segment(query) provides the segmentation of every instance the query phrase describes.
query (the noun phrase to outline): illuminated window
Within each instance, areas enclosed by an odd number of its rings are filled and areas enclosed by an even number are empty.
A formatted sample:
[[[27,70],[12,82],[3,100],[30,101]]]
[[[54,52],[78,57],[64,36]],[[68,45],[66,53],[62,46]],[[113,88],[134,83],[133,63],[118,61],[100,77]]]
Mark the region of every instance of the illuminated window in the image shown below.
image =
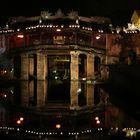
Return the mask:
[[[56,44],[64,44],[64,36],[54,36],[53,39],[53,43]]]

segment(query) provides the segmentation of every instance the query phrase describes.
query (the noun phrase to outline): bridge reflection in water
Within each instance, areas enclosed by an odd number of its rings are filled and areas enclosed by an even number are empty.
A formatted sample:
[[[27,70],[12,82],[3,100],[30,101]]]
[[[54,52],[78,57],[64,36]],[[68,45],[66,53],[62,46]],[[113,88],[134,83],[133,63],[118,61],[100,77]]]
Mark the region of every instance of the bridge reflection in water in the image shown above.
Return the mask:
[[[89,129],[104,128],[108,128],[108,129],[112,128],[116,129],[117,128],[122,129],[126,127],[136,128],[140,126],[138,122],[129,116],[125,114],[122,110],[113,105],[113,104],[109,98],[109,94],[104,91],[100,84],[96,84],[91,82],[79,81],[48,81],[49,80],[43,81],[37,81],[33,80],[29,81],[24,80],[22,81],[17,81],[13,83],[15,84],[10,85],[5,88],[1,86],[1,106],[0,110],[1,126],[22,126],[23,128],[34,129],[32,130],[58,131],[56,124],[60,125],[59,131],[70,132],[76,132],[85,130]],[[17,120],[21,117],[25,118],[21,123],[17,124]],[[98,124],[95,118],[98,118],[100,122]]]

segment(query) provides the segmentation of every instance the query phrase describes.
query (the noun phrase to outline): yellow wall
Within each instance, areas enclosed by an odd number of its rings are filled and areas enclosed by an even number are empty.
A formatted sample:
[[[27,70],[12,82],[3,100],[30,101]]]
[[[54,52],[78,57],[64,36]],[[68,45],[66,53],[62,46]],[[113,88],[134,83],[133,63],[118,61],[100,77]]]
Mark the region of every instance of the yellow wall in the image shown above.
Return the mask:
[[[133,14],[131,18],[131,22],[134,23],[135,26],[140,29],[140,14],[139,16],[140,12],[136,10],[133,12]]]

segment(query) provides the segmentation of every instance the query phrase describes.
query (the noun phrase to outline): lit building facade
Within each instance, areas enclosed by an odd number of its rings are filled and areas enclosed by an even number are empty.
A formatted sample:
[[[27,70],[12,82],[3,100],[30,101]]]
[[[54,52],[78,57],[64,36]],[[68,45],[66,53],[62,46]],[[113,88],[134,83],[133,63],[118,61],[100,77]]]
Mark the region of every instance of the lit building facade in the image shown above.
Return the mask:
[[[78,93],[82,90],[89,90],[93,87],[86,88],[89,86],[84,87],[85,83],[89,83],[94,81],[100,73],[100,65],[106,63],[106,36],[105,32],[109,31],[108,25],[110,24],[110,19],[106,18],[90,18],[82,17],[78,16],[77,12],[73,11],[66,16],[59,9],[54,16],[50,13],[46,12],[41,12],[41,16],[26,18],[22,17],[14,18],[9,19],[8,28],[7,33],[9,30],[8,37],[8,46],[9,52],[13,59],[14,69],[14,77],[22,81],[26,81],[28,83],[23,85],[23,90],[21,93],[25,91],[32,95],[36,90],[37,94],[38,100],[40,100],[41,93],[48,93],[48,94],[41,103],[45,105],[45,102],[53,100],[53,98],[57,97],[56,101],[62,94],[67,95],[62,102],[70,103],[69,104],[70,109],[79,108]],[[88,92],[88,94],[82,95],[84,98],[81,104],[92,106],[94,103],[94,98],[92,92]],[[52,94],[60,91],[63,86],[65,88],[64,93],[57,93],[58,95]],[[47,83],[40,84],[41,81],[46,81],[47,79]],[[33,81],[37,81],[37,85],[36,87]],[[50,87],[47,91],[45,87]],[[56,85],[57,90],[53,89]],[[46,96],[45,94],[41,96]]]
[[[89,110],[97,105],[106,105],[109,95],[103,91],[100,91],[98,84],[98,80],[106,80],[109,74],[109,70],[107,64],[119,63],[119,56],[121,49],[120,44],[114,43],[115,39],[121,38],[121,35],[113,32],[110,25],[111,23],[110,19],[102,17],[91,17],[91,18],[79,16],[77,12],[73,11],[66,15],[63,14],[61,10],[59,10],[53,15],[47,11],[43,11],[40,16],[32,17],[20,17],[10,18],[5,28],[0,31],[1,35],[5,35],[7,42],[6,47],[9,55],[13,61],[13,79],[21,81],[15,85],[14,94],[20,94],[20,104],[22,107],[42,109],[47,112],[50,109],[66,109],[67,111],[85,109]],[[108,121],[101,115],[105,125]]]
[[[134,11],[131,18],[131,23],[133,23],[135,27],[137,27],[138,30],[140,30],[140,10],[134,10]]]

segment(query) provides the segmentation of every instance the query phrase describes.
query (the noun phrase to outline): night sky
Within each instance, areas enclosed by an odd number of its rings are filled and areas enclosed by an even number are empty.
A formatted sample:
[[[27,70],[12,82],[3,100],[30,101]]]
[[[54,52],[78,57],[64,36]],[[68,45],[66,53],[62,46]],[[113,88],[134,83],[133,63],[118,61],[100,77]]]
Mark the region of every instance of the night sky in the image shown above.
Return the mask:
[[[62,12],[67,13],[71,11],[71,10],[78,11],[79,15],[82,16],[90,16],[88,17],[97,16],[104,16],[109,17],[111,18],[113,23],[116,24],[121,25],[127,22],[128,23],[129,22],[133,12],[136,9],[140,9],[140,0],[93,0],[3,0],[5,1],[1,1],[0,16],[0,24],[5,22],[6,21],[8,17],[19,16],[36,16],[40,15],[40,12],[44,10],[48,10],[53,13],[54,13],[59,9],[63,10],[62,11]]]

